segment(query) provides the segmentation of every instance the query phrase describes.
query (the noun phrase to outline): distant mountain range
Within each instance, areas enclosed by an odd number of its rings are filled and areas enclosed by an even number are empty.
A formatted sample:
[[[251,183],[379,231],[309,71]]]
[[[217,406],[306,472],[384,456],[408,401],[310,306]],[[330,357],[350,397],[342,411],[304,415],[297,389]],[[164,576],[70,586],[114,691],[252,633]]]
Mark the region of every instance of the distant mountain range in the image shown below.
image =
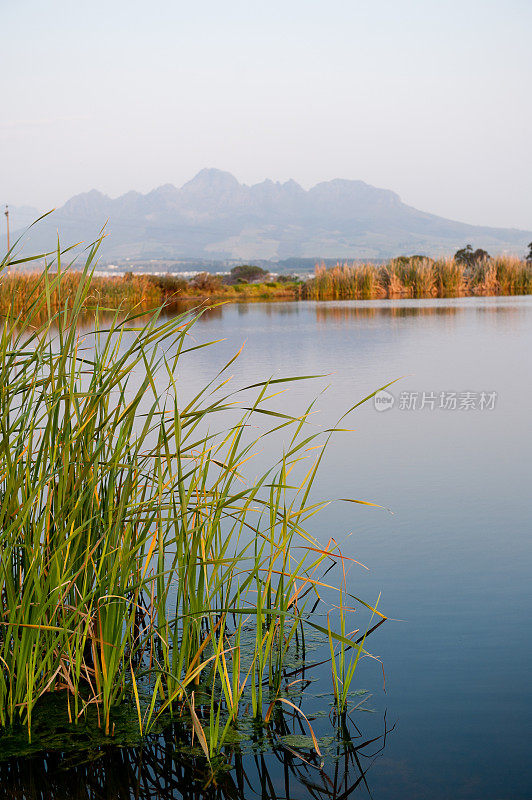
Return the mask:
[[[180,260],[199,258],[213,260],[282,260],[293,257],[301,258],[378,259],[404,254],[420,253],[432,256],[451,253],[467,243],[486,249],[492,254],[506,252],[522,255],[532,238],[532,231],[467,225],[420,211],[403,203],[396,193],[358,181],[338,179],[317,184],[308,191],[292,180],[282,183],[267,180],[252,186],[242,185],[232,174],[216,169],[204,169],[180,188],[166,184],[146,194],[131,191],[113,200],[96,190],[75,196],[30,231],[28,245],[32,250],[54,248],[58,229],[63,244],[92,241],[106,222],[108,234],[100,251],[105,260],[143,259]],[[35,209],[13,209],[11,216],[12,226],[20,231],[30,220]]]

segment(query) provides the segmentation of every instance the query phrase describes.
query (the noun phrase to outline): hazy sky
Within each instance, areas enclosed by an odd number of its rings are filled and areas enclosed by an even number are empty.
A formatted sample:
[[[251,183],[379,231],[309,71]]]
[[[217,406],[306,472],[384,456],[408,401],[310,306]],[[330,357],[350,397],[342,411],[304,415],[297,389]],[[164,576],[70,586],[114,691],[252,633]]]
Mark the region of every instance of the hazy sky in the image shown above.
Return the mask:
[[[167,181],[180,185],[205,166],[230,170],[242,182],[295,179],[305,186],[336,177],[359,179],[396,191],[412,206],[463,221],[532,229],[532,0],[187,0],[0,0],[0,200],[46,208],[61,204],[72,195],[94,187],[114,197],[132,188],[145,192]]]

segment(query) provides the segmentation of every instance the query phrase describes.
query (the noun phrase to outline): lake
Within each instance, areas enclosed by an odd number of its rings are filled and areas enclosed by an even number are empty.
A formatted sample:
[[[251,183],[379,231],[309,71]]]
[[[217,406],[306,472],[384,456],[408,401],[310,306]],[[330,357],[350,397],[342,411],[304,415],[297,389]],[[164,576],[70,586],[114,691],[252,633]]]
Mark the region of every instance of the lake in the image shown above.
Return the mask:
[[[371,400],[350,417],[355,433],[338,436],[320,479],[323,495],[374,500],[394,512],[337,504],[327,512],[328,529],[352,533],[345,552],[371,568],[351,573],[359,596],[374,599],[381,590],[381,609],[397,620],[382,627],[367,647],[383,659],[387,688],[372,700],[397,727],[367,778],[375,798],[532,798],[532,766],[528,755],[531,726],[531,644],[529,615],[532,609],[530,482],[532,471],[532,297],[480,299],[231,305],[200,322],[202,336],[226,341],[202,352],[203,364],[198,384],[246,340],[245,350],[234,368],[236,383],[271,375],[329,373],[330,389],[318,404],[329,422],[349,406],[391,380],[405,376],[389,390],[397,399],[392,409],[379,413]],[[438,408],[441,393],[471,394],[478,407],[481,394],[497,393],[494,409]],[[311,383],[289,390],[282,401],[293,412],[318,388]],[[371,676],[377,693],[383,685],[378,667],[370,662],[361,669],[366,689]],[[419,406],[426,392],[424,409],[403,408],[417,392]],[[430,394],[437,396],[432,409]]]
[[[325,543],[330,535],[343,543],[344,552],[370,568],[355,567],[350,571],[349,586],[356,595],[373,602],[381,592],[380,608],[393,619],[372,635],[368,647],[383,663],[365,659],[354,682],[371,693],[371,713],[361,714],[357,724],[368,739],[394,726],[359,787],[329,796],[370,796],[383,800],[421,799],[518,800],[532,797],[532,764],[529,757],[531,705],[531,649],[529,613],[532,609],[530,508],[532,368],[532,297],[483,299],[230,304],[207,313],[194,330],[197,341],[224,340],[195,354],[188,372],[179,376],[187,394],[200,387],[245,342],[243,353],[231,369],[235,386],[270,376],[326,375],[297,385],[271,401],[275,408],[299,412],[326,384],[330,387],[318,400],[315,424],[326,427],[357,401],[394,379],[386,411],[377,409],[373,398],[355,410],[344,425],[355,431],[336,435],[319,480],[320,494],[332,498],[352,497],[381,504],[384,509],[338,503],[329,506],[312,528]],[[286,797],[282,764],[271,765],[272,785],[262,797]],[[308,782],[291,780],[289,799],[309,797]],[[138,794],[142,797],[185,797],[176,789],[174,795]],[[257,759],[245,769],[261,777]]]

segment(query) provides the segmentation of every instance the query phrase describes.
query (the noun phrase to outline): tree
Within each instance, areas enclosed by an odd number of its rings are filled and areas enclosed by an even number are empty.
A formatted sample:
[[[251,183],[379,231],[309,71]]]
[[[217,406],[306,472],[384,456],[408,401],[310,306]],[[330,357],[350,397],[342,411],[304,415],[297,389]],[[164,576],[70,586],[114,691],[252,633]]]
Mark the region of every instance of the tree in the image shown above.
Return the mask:
[[[532,262],[532,243],[531,241],[528,245],[529,251],[525,257],[527,262]]]
[[[482,262],[491,258],[488,252],[480,248],[473,250],[472,246],[469,243],[465,248],[460,249],[455,253],[454,258],[455,262],[470,267],[476,266]]]
[[[260,280],[265,280],[268,276],[269,273],[265,270],[257,266],[244,264],[246,265],[239,265],[231,269],[230,275],[231,283],[239,283],[237,282],[249,283],[256,282]]]
[[[434,260],[429,257],[424,255],[415,254],[410,256],[399,256],[392,259],[392,263],[399,267],[403,267],[416,266],[423,264],[429,265],[434,264]]]

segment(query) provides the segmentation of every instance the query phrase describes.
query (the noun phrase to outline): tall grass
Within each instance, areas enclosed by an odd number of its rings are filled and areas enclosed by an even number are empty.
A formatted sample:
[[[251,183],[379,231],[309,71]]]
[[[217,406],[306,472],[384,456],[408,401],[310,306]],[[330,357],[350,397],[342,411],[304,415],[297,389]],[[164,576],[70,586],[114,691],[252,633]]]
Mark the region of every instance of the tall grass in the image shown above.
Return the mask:
[[[109,276],[93,275],[83,303],[87,311],[95,307],[116,309],[120,306],[125,312],[134,309],[147,311],[162,304],[174,306],[184,300],[195,302],[204,297],[211,297],[230,300],[292,299],[299,295],[299,285],[275,283],[223,285],[217,276],[209,276],[205,273],[188,281],[175,275],[147,275],[128,273],[122,276]],[[3,273],[0,283],[0,315],[15,311],[25,315],[32,306],[32,300],[41,285],[41,272],[30,272],[14,271],[10,274]],[[62,275],[60,289],[56,282],[51,289],[49,308],[53,313],[58,311],[60,302],[74,299],[80,282],[87,283],[80,271],[69,270]],[[43,309],[41,314],[46,314],[48,309]]]
[[[269,396],[292,378],[268,380],[231,392],[227,386],[229,361],[213,380],[188,401],[175,377],[182,358],[190,359],[202,348],[190,334],[200,311],[165,319],[158,308],[147,319],[119,308],[107,322],[93,287],[97,244],[89,252],[84,272],[73,277],[58,250],[55,263],[26,286],[23,301],[16,295],[4,310],[0,343],[0,728],[23,724],[31,737],[34,708],[43,698],[57,692],[73,725],[94,710],[104,734],[113,734],[113,710],[127,702],[135,713],[140,733],[148,733],[161,715],[186,713],[192,732],[209,760],[218,753],[241,708],[244,694],[258,720],[279,696],[289,650],[304,643],[305,629],[317,630],[358,653],[361,646],[344,632],[321,627],[309,611],[332,586],[322,579],[322,571],[343,558],[334,541],[322,547],[304,526],[325,504],[312,499],[312,489],[331,431],[322,440],[309,425],[310,407],[297,418],[270,408]],[[264,441],[282,433],[285,448],[262,475],[249,481],[247,463]],[[88,307],[94,308],[94,331],[83,334],[79,325]],[[257,418],[270,426],[255,440],[248,431]]]
[[[393,259],[384,266],[369,264],[339,264],[331,268],[318,264],[313,278],[306,282],[302,289],[302,297],[319,300],[344,299],[397,298],[401,297],[416,298],[532,294],[532,262],[510,257],[501,257],[485,260],[474,266],[465,266],[451,258],[435,260],[416,257]]]
[[[88,285],[86,274],[77,271],[69,270],[64,272],[58,280],[50,280],[48,304],[40,310],[39,322],[50,313],[57,314],[64,303],[72,303],[76,296],[81,297],[78,293],[80,285],[83,284],[83,305],[86,311],[95,307],[128,310],[135,308],[147,310],[158,306],[161,301],[161,294],[156,284],[146,276],[114,277],[92,276]],[[35,298],[42,289],[42,272],[35,273],[13,272],[9,275],[4,272],[1,277],[0,288],[0,315],[17,313],[24,317],[31,313],[35,317]]]
[[[319,300],[450,297],[504,295],[524,295],[532,293],[532,262],[509,257],[499,257],[483,261],[472,267],[463,265],[450,258],[435,260],[418,257],[393,259],[383,266],[368,263],[340,264],[330,268],[318,264],[314,276],[304,281],[278,282],[226,285],[219,276],[202,273],[188,281],[176,275],[145,275],[129,273],[114,277],[93,276],[84,301],[86,308],[99,307],[146,310],[163,304],[175,306],[183,301],[191,303],[207,297],[232,301],[314,299]],[[26,313],[31,305],[31,299],[40,285],[41,273],[14,272],[9,275],[3,274],[0,283],[0,313],[11,311]],[[59,298],[73,298],[81,281],[86,282],[80,272],[68,271],[62,277],[61,291],[56,283],[51,291],[50,308],[54,313],[58,310]]]

